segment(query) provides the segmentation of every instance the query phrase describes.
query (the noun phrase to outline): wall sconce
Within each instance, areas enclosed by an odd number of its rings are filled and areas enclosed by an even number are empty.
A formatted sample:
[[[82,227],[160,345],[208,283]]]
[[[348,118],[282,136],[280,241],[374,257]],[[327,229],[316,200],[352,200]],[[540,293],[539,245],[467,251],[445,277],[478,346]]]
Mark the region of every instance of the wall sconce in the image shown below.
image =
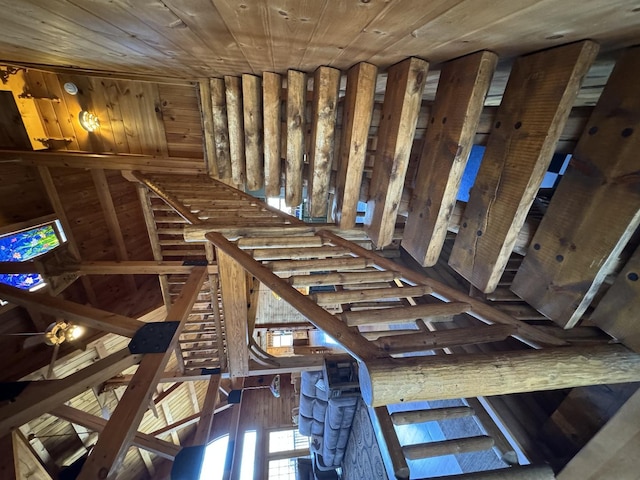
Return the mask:
[[[79,113],[79,121],[82,128],[89,132],[94,132],[100,127],[100,123],[98,117],[93,113],[84,110]]]

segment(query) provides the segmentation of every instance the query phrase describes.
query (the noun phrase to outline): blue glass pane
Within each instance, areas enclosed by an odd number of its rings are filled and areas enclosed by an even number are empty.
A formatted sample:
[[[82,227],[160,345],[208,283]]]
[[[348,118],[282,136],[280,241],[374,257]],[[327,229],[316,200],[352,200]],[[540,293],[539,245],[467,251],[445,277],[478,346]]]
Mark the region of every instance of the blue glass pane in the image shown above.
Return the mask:
[[[7,262],[18,262],[27,261],[43,254],[59,246],[60,242],[52,225],[47,225],[6,235],[0,238],[0,261]],[[0,282],[22,289],[29,289],[43,282],[42,277],[38,274],[0,274]]]

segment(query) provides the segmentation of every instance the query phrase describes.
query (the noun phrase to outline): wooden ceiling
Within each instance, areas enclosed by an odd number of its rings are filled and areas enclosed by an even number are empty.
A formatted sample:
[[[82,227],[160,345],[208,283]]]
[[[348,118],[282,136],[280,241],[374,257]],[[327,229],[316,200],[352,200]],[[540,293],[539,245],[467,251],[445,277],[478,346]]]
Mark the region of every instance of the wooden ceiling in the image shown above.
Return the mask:
[[[441,0],[426,2],[419,0],[390,1],[382,0],[254,0],[236,1],[214,0],[153,0],[142,2],[131,0],[77,0],[21,1],[1,0],[0,5],[0,60],[74,67],[84,69],[186,78],[207,77],[271,71],[282,73],[289,69],[311,71],[321,64],[344,70],[362,60],[384,68],[412,55],[429,60],[432,65],[482,49],[494,50],[502,59],[537,50],[586,38],[596,40],[606,51],[632,45],[640,39],[640,9],[637,2],[629,0],[508,0]]]

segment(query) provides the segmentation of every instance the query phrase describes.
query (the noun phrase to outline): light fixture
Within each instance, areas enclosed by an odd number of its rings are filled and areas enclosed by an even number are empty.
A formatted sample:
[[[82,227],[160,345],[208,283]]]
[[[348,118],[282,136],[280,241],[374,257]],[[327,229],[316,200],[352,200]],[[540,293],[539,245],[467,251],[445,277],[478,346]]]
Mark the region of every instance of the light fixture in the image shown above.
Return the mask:
[[[79,113],[79,121],[82,128],[89,132],[94,132],[100,127],[100,123],[98,117],[93,113],[84,110]]]
[[[71,82],[66,82],[68,83],[64,83],[63,87],[66,92],[71,95],[75,95],[79,92],[78,88],[75,84]]]
[[[72,341],[77,339],[84,333],[84,329],[82,327],[63,321],[59,321],[49,325],[45,333],[45,342],[47,345],[54,346],[59,345],[66,341]]]

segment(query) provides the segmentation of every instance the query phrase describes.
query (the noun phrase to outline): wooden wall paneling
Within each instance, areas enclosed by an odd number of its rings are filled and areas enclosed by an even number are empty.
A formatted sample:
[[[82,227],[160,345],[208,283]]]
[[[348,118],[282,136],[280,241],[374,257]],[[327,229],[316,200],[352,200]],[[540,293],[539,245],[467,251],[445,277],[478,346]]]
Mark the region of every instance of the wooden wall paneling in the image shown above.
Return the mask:
[[[211,78],[209,81],[212,107],[213,123],[213,139],[216,151],[216,157],[218,174],[218,178],[229,181],[232,177],[229,137],[226,102],[225,85],[224,79],[220,78]]]
[[[640,352],[640,333],[638,329],[638,322],[634,312],[640,311],[640,265],[640,248],[638,248],[618,275],[615,281],[601,300],[590,317],[591,321],[600,328],[636,352]]]
[[[160,112],[167,139],[168,156],[173,157],[181,157],[202,159],[204,154],[203,149],[203,133],[199,99],[199,87],[193,84],[183,85],[173,85],[158,83],[158,89],[160,100]]]
[[[637,452],[640,447],[640,428],[637,420],[640,415],[640,392],[636,392],[620,409],[614,416],[564,468],[557,476],[558,480],[572,480],[576,479],[593,480],[600,478],[632,478],[637,475]]]
[[[109,234],[115,249],[116,259],[120,261],[128,261],[129,257],[120,225],[118,219],[106,176],[104,170],[92,169],[91,174],[97,193],[99,202],[103,213]],[[124,278],[128,288],[135,292],[137,289],[134,277],[127,274]]]
[[[447,63],[442,68],[435,102],[431,110],[431,124],[427,131],[420,156],[419,165],[402,242],[402,247],[423,266],[432,266],[438,261],[448,230],[462,176],[464,172],[491,79],[498,59],[492,52],[480,52]]]
[[[0,227],[4,227],[25,222],[54,213],[53,209],[47,195],[37,169],[14,163],[3,163],[0,172]]]
[[[374,244],[379,248],[386,246],[391,243],[412,145],[428,69],[428,63],[418,58],[410,58],[389,68],[380,130],[372,178],[369,190],[369,199],[364,223],[367,232]]]
[[[263,72],[263,109],[264,117],[263,121],[264,135],[264,170],[265,192],[267,196],[275,197],[280,195],[281,175],[281,103],[282,80],[280,75],[272,72]]]
[[[264,186],[263,133],[262,89],[261,78],[254,75],[242,74],[242,83],[243,105],[246,170],[246,185],[247,189],[252,191],[259,190]]]
[[[513,282],[511,289],[536,309],[567,329],[576,324],[590,303],[613,264],[640,222],[640,198],[633,180],[637,170],[638,129],[637,118],[640,111],[640,100],[634,87],[633,76],[640,74],[640,48],[629,50],[620,58],[576,148],[570,166],[565,174],[533,239],[527,254]]]
[[[334,160],[338,97],[341,73],[339,70],[327,67],[319,67],[314,73],[313,114],[311,141],[312,147],[310,152],[308,193],[310,205],[310,212],[312,217],[326,217],[330,178]]]
[[[136,128],[126,109],[121,105],[120,96],[120,86],[117,80],[103,78],[99,79],[95,78],[90,78],[95,90],[100,90],[104,101],[105,109],[104,114],[100,116],[102,123],[108,121],[113,137],[115,153],[127,153],[142,154],[142,149],[138,137],[133,134]]]
[[[341,140],[340,157],[336,179],[335,195],[336,209],[336,222],[342,229],[353,228],[355,224],[357,211],[357,204],[360,198],[360,192],[367,150],[367,143],[373,109],[377,74],[377,68],[373,65],[366,63],[359,63],[348,70],[346,92],[343,107],[342,134]]]
[[[204,79],[199,82],[199,96],[202,119],[203,140],[205,157],[205,162],[207,170],[207,174],[212,177],[217,177],[219,174],[217,162],[217,157],[216,146],[214,136],[214,123],[211,86],[208,80]]]
[[[231,162],[232,178],[233,183],[237,185],[244,185],[246,178],[246,166],[244,142],[243,108],[242,103],[242,94],[241,79],[237,77],[224,76],[227,111],[228,130]]]
[[[25,73],[26,86],[25,93],[32,96],[39,112],[44,129],[47,134],[47,138],[43,139],[51,149],[66,149],[68,145],[73,137],[73,130],[72,128],[70,138],[63,134],[61,125],[58,120],[56,111],[53,105],[60,105],[59,101],[55,102],[55,96],[49,91],[42,72],[35,70],[27,70]],[[65,128],[65,133],[69,133],[68,128]],[[63,118],[69,116],[63,114]],[[66,127],[69,127],[68,122]]]
[[[297,207],[302,201],[302,195],[303,183],[302,174],[305,152],[305,137],[304,133],[307,84],[306,75],[302,72],[288,69],[287,76],[286,128],[286,148],[285,197],[286,205],[290,207]]]
[[[66,214],[64,206],[56,188],[55,183],[50,171],[47,167],[38,167],[38,172],[44,188],[54,211],[61,223],[69,244],[69,249],[70,253],[79,259],[83,259],[74,235],[71,225]],[[94,289],[89,279],[84,277],[80,279],[83,286],[88,300],[95,305],[97,302],[97,297]]]
[[[247,322],[248,308],[248,301],[246,287],[245,271],[233,258],[220,249],[216,247],[216,257],[218,261],[220,286],[222,294],[222,302],[224,315],[225,335],[227,343],[227,358],[229,373],[232,378],[247,376],[249,372],[248,335],[249,335]]]
[[[137,97],[140,103],[140,108],[145,121],[144,131],[149,132],[150,136],[150,146],[154,149],[148,154],[165,157],[168,156],[167,136],[165,131],[164,124],[160,107],[161,101],[157,84],[149,82],[134,82],[134,85],[137,90]]]
[[[495,289],[504,269],[553,155],[556,143],[567,119],[583,78],[598,52],[598,46],[593,42],[585,41],[525,56],[516,60],[488,142],[481,166],[469,198],[449,261],[449,265],[483,292],[488,293]]]

